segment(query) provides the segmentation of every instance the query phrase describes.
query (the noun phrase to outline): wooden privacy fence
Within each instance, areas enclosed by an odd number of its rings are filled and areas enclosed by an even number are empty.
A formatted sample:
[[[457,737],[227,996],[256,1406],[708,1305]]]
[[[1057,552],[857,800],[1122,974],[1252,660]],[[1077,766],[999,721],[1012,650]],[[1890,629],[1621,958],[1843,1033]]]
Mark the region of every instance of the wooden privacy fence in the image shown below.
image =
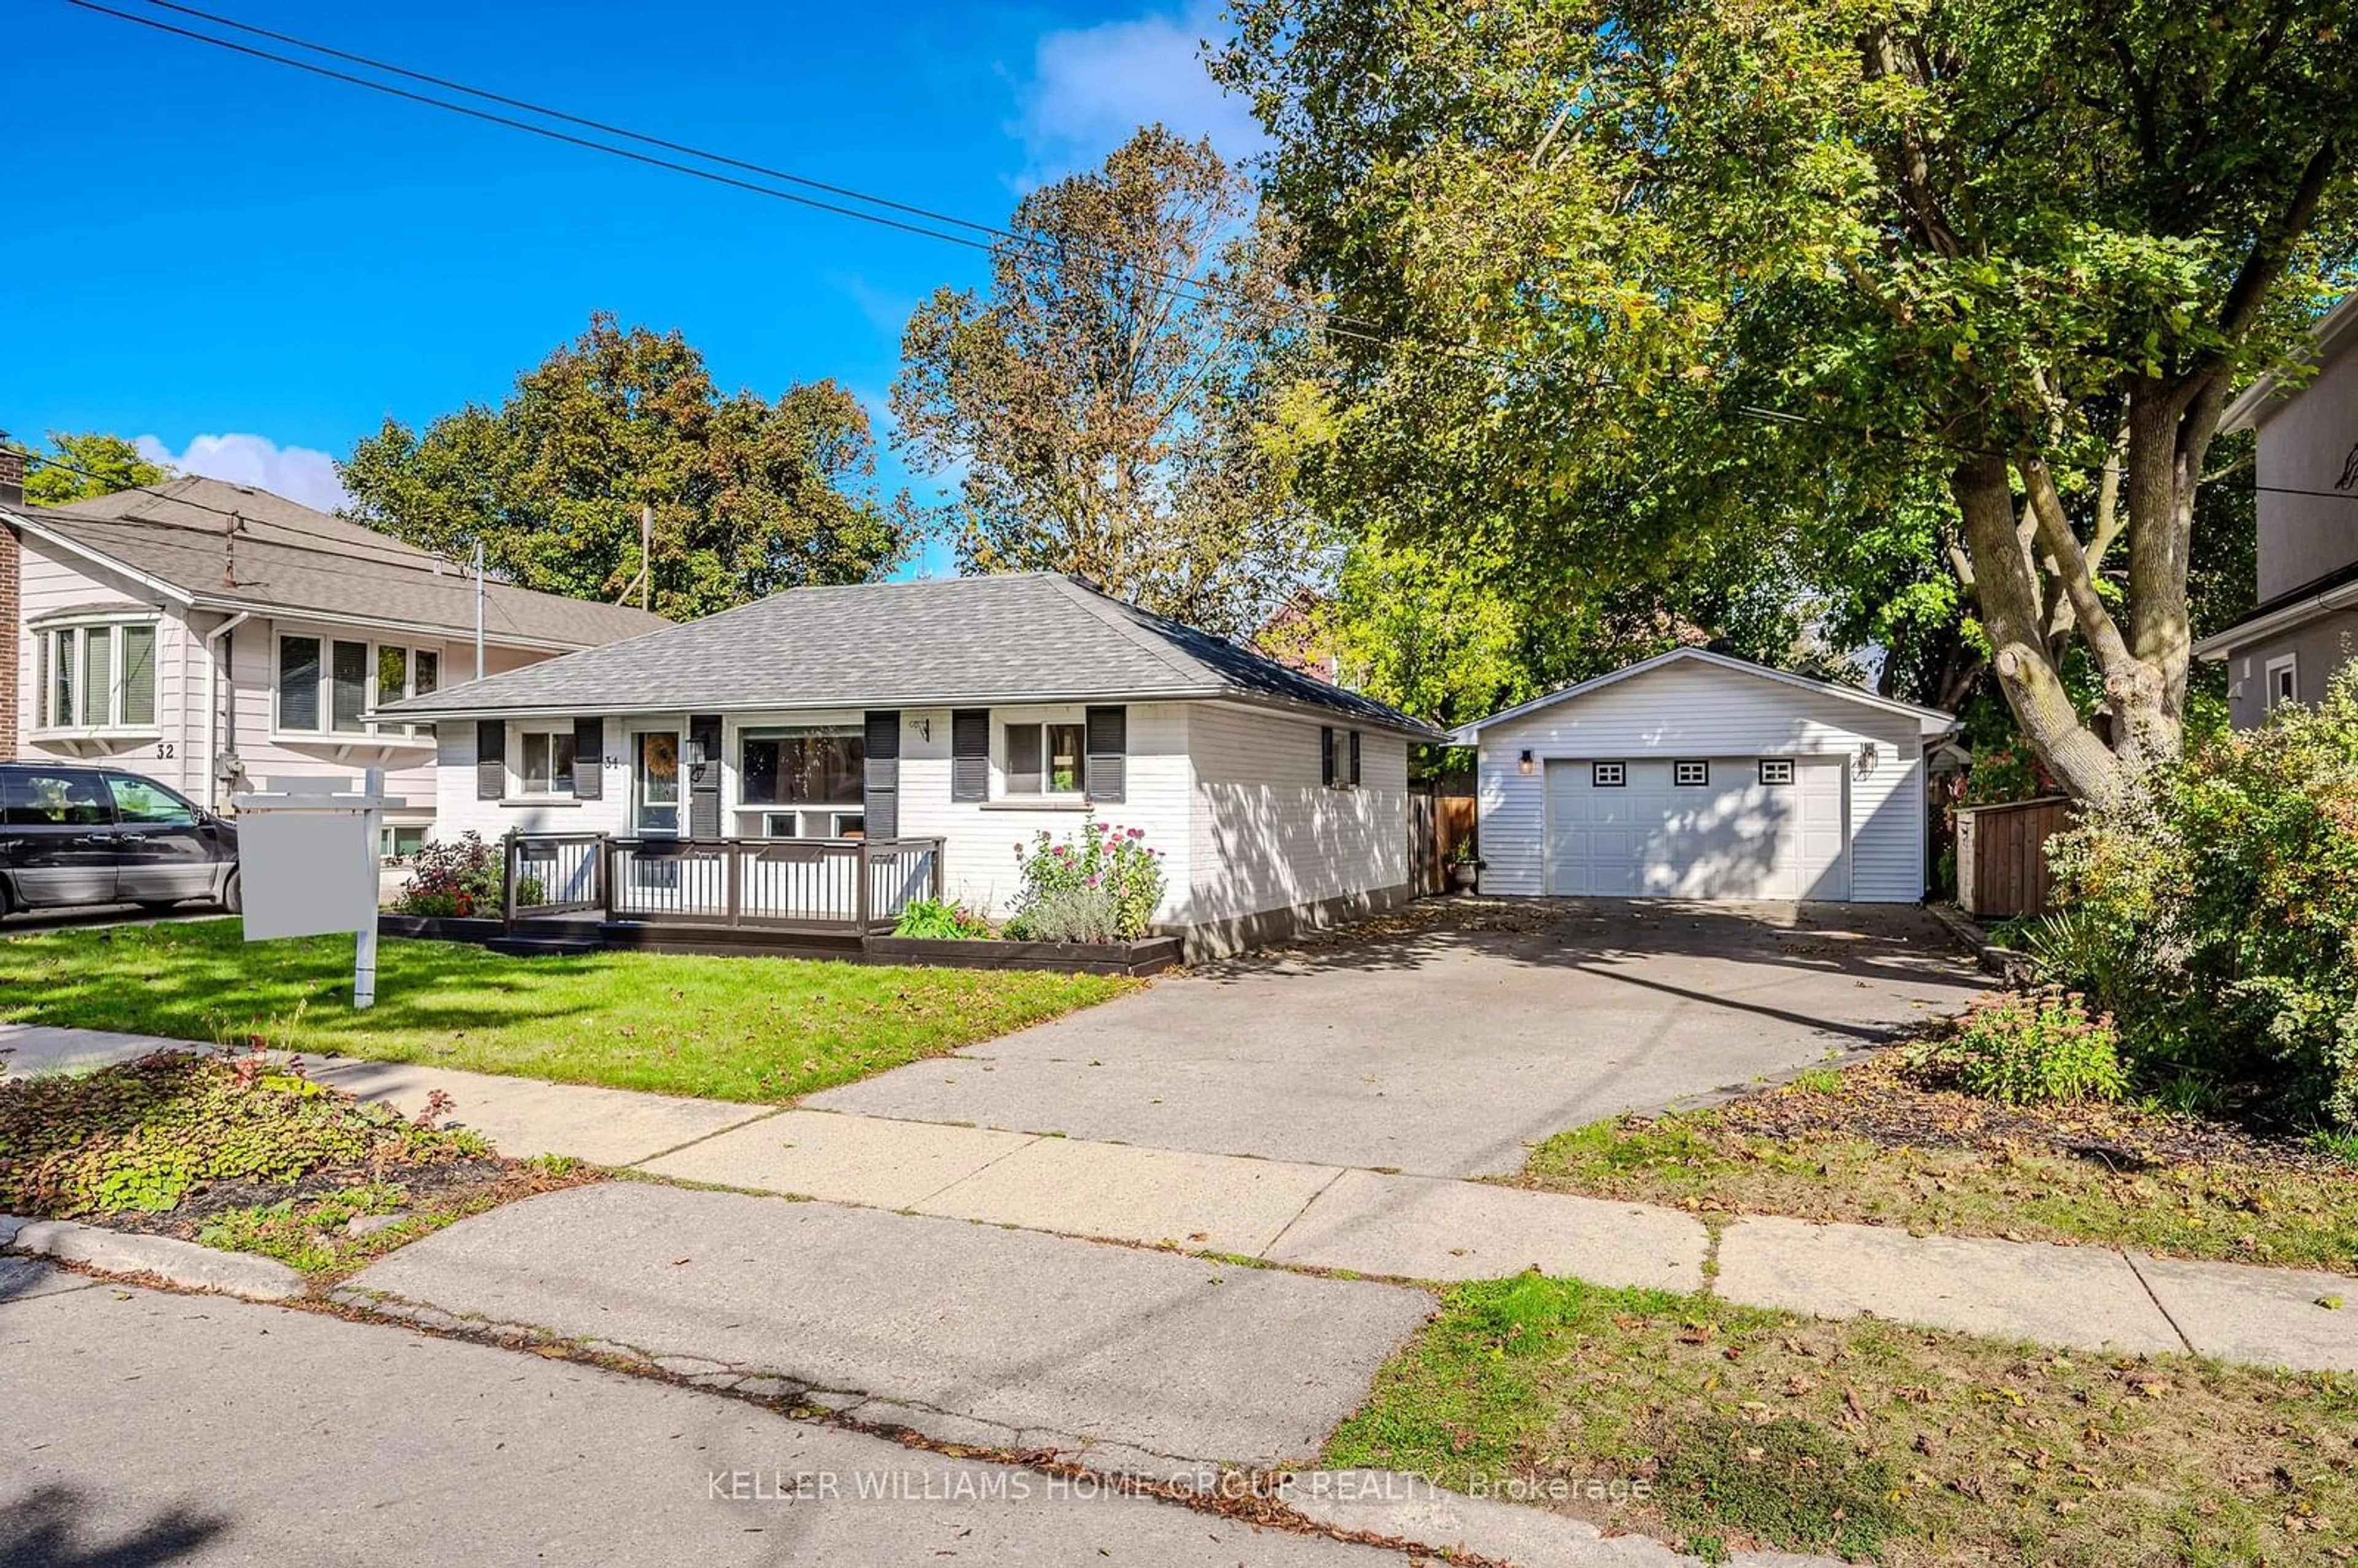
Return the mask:
[[[2054,878],[2045,851],[2049,839],[2071,827],[2071,801],[2056,796],[2007,804],[1961,807],[1956,811],[1958,899],[1965,913],[1978,919],[2002,919],[2050,911],[2052,906]]]
[[[1410,882],[1420,895],[1447,891],[1449,856],[1457,844],[1473,838],[1476,826],[1476,801],[1472,795],[1442,795],[1413,790],[1410,796]]]

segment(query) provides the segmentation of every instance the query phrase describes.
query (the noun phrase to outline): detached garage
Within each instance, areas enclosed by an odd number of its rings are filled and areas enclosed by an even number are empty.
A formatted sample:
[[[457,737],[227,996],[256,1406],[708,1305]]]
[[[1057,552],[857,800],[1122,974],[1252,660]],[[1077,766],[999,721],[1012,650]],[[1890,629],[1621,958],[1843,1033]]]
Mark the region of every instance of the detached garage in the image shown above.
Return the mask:
[[[1683,648],[1519,706],[1459,730],[1453,739],[1476,747],[1482,890],[1505,894],[1918,903],[1926,890],[1925,745],[1954,729],[1952,716],[1704,650]]]

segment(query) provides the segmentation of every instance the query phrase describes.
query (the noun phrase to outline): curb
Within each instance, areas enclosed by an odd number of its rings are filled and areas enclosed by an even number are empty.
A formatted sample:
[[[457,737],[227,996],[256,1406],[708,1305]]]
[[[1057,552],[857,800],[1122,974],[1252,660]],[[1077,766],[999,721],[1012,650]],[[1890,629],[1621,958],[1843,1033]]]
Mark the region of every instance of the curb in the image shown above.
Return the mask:
[[[1513,1568],[1700,1568],[1700,1561],[1645,1535],[1607,1536],[1594,1524],[1524,1500],[1476,1497],[1448,1491],[1418,1476],[1379,1469],[1297,1472],[1289,1476],[1281,1499],[1303,1518],[1335,1529],[1413,1541],[1427,1548],[1467,1553]],[[1728,1568],[1844,1568],[1838,1561],[1818,1556],[1745,1552],[1725,1559]]]
[[[213,1292],[258,1302],[282,1302],[305,1294],[304,1280],[294,1269],[276,1260],[248,1254],[227,1252],[171,1238],[125,1233],[64,1221],[34,1220],[0,1215],[0,1245],[17,1252],[80,1264],[109,1273],[153,1275],[180,1288]]]

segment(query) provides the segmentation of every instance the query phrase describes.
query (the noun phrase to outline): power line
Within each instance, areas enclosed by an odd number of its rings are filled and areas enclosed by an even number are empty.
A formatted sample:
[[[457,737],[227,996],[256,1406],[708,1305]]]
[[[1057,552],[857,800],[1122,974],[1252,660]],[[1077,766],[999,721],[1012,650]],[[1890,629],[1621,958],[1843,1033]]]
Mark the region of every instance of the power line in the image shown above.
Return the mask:
[[[1001,242],[1033,251],[1060,254],[1070,249],[1109,257],[1103,246],[1070,245],[725,155],[531,102],[164,0],[137,1],[324,56],[714,164],[925,220],[917,223],[789,191],[420,92],[87,0],[66,0],[79,8],[321,77],[541,137],[923,237],[993,254]],[[1248,297],[1238,286],[1136,264],[1133,271],[1168,285],[1191,304],[1218,304],[1192,290],[1216,289],[1238,301]],[[1306,302],[1294,301],[1289,308],[1312,319],[1314,329],[1331,335],[1385,348],[1390,341],[1366,330],[1373,324],[1320,314]],[[945,232],[926,223],[947,225],[990,238]],[[1444,352],[1468,352],[1456,345],[1433,344]]]

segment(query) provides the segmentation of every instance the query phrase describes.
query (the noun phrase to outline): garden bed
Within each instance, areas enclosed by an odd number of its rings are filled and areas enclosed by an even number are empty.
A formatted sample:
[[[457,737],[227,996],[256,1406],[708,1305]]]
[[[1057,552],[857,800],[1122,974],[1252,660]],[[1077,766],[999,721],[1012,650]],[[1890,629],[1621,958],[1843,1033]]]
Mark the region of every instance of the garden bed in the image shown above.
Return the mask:
[[[1182,942],[1175,935],[1100,943],[1041,942],[995,938],[921,938],[878,935],[865,939],[865,952],[875,961],[990,968],[1031,969],[1141,977],[1164,971],[1181,962]]]
[[[407,1241],[503,1202],[595,1178],[573,1161],[502,1159],[471,1132],[438,1127],[450,1105],[412,1120],[305,1077],[298,1065],[270,1061],[258,1052],[233,1054],[170,1051],[84,1074],[0,1080],[0,1211],[165,1237],[279,1259],[317,1281],[336,1278]]]
[[[1613,1119],[1556,1136],[1533,1152],[1518,1185],[1675,1206],[1704,1214],[1761,1213],[2015,1239],[2119,1244],[2169,1256],[2358,1271],[2358,1166],[2336,1141],[2136,1103],[2017,1107],[1965,1094],[1893,1051],[1849,1070],[1822,1069],[1706,1111]]]

